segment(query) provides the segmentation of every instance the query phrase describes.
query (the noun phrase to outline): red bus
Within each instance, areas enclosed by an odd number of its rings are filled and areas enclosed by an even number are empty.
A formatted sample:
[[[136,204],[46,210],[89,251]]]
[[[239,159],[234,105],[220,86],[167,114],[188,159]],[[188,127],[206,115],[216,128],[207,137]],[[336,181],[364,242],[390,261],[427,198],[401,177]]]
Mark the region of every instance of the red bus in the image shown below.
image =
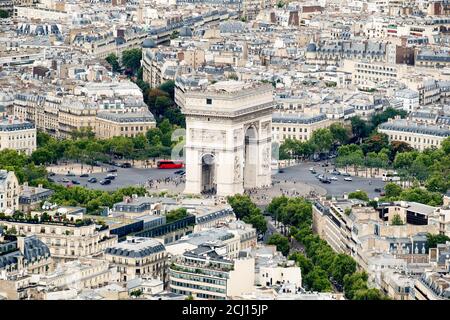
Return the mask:
[[[183,168],[184,164],[183,161],[162,160],[161,160],[157,162],[157,167],[160,169],[176,169]]]

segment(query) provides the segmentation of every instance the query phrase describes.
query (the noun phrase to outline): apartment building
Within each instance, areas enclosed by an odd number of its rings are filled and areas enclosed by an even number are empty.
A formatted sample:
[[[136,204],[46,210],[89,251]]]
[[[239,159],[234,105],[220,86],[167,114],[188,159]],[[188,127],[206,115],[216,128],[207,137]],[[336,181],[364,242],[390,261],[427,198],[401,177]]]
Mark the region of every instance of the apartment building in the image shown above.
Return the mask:
[[[19,235],[36,235],[38,239],[48,246],[51,254],[53,258],[62,261],[73,260],[82,257],[97,256],[102,254],[106,248],[117,243],[117,236],[111,235],[107,227],[100,227],[91,221],[87,221],[82,223],[64,222],[28,222],[25,220],[16,220],[9,218],[0,219],[0,223],[9,229],[14,228]]]
[[[339,65],[342,59],[347,59],[364,60],[377,62],[385,61],[386,57],[386,44],[381,42],[365,41],[359,42],[351,40],[335,40],[331,41],[325,41],[317,44],[312,42],[307,46],[305,56],[307,64],[330,65]]]
[[[0,170],[0,212],[5,213],[11,213],[19,209],[19,204],[20,188],[18,180],[14,172],[12,171]]]
[[[17,275],[24,272],[32,274],[45,274],[51,268],[52,262],[50,251],[48,247],[34,235],[25,237],[4,236],[1,229],[0,232],[0,274],[4,273],[2,277]],[[0,293],[2,289],[0,285]]]
[[[117,136],[132,137],[136,137],[139,135],[145,135],[149,129],[156,127],[156,122],[153,115],[148,111],[146,112],[127,112],[123,113],[105,112],[98,112],[95,119],[94,130],[96,137],[103,139],[108,139]]]
[[[314,131],[324,128],[328,128],[332,124],[336,122],[335,120],[328,119],[325,114],[311,115],[299,113],[273,113],[272,118],[272,140],[281,144],[287,139],[296,139],[304,142],[310,139]]]
[[[437,125],[422,124],[410,121],[406,119],[400,119],[389,119],[388,122],[382,124],[378,127],[378,131],[387,135],[390,141],[401,141],[407,143],[415,149],[422,151],[429,148],[439,148],[445,139],[450,136],[450,130],[447,126]]]
[[[255,259],[247,256],[233,260],[227,259],[223,257],[223,252],[211,246],[204,245],[175,257],[169,269],[169,286],[171,292],[188,296],[192,296],[196,299],[213,299],[224,300],[231,297],[251,293],[253,289],[255,278]]]
[[[425,272],[419,279],[415,280],[414,285],[414,296],[415,300],[450,300],[450,275],[437,272]]]
[[[379,83],[386,81],[395,80],[399,77],[400,67],[401,66],[384,63],[376,62],[366,62],[363,60],[344,60],[342,69],[352,73],[352,83],[360,89],[365,90],[372,90],[376,88]]]
[[[9,149],[16,150],[20,153],[24,153],[29,156],[36,148],[36,128],[34,124],[27,121],[21,120],[12,116],[7,117],[9,118],[3,117],[0,121],[0,150]]]
[[[154,239],[142,237],[127,237],[125,241],[116,244],[109,247],[105,250],[105,259],[113,265],[117,267],[117,271],[120,275],[120,281],[126,281],[145,276],[159,279],[165,282],[167,275],[167,253],[163,244]]]

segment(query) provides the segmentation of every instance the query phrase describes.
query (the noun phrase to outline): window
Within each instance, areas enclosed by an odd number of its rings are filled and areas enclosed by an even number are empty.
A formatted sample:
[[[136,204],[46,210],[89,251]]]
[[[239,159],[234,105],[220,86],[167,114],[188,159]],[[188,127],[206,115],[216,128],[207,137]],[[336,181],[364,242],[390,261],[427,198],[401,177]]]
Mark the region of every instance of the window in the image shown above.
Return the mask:
[[[212,99],[211,98],[207,98],[206,100],[206,104],[211,105],[212,103]]]

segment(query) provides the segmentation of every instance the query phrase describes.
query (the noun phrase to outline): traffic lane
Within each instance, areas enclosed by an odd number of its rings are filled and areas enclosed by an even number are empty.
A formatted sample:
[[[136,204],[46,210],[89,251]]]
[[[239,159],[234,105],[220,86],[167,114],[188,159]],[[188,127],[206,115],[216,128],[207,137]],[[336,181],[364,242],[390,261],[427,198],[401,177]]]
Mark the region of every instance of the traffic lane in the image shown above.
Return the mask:
[[[160,179],[180,177],[174,172],[180,169],[161,169],[151,168],[147,169],[135,168],[121,168],[113,167],[118,170],[116,171],[117,177],[108,185],[101,185],[100,181],[105,179],[105,178],[110,172],[96,173],[89,174],[89,177],[82,177],[76,176],[70,177],[65,175],[57,174],[51,177],[56,183],[63,185],[71,184],[71,182],[65,183],[59,180],[66,178],[70,181],[75,180],[81,183],[79,185],[87,188],[99,190],[112,191],[125,187],[142,185],[151,179],[155,180]],[[89,183],[88,180],[93,177],[97,179],[97,183]],[[73,186],[77,186],[74,183]]]
[[[302,163],[298,165],[281,169],[285,172],[274,175],[274,179],[282,181],[286,180],[289,181],[295,181],[322,187],[327,191],[327,195],[337,196],[357,190],[361,190],[367,192],[368,196],[372,198],[380,196],[378,192],[375,192],[374,188],[383,188],[386,183],[379,178],[351,177],[353,181],[345,181],[343,175],[337,175],[338,181],[333,181],[329,184],[321,183],[316,177],[317,174],[324,174],[329,177],[333,175],[325,171],[328,170],[332,170],[333,166],[324,167],[318,162]],[[316,174],[312,174],[309,170],[310,167],[314,167],[316,171]]]

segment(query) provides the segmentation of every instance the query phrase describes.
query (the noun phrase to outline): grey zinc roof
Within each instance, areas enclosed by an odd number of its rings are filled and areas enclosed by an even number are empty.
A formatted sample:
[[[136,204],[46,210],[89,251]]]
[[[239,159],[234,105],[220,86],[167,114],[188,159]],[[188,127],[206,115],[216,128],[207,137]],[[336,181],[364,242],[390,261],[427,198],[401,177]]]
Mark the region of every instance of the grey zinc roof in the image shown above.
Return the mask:
[[[306,116],[298,114],[286,114],[274,113],[272,116],[272,122],[277,123],[292,123],[305,124],[309,124],[321,121],[328,119],[327,118],[325,114],[323,114],[312,116]]]
[[[382,123],[379,127],[380,129],[397,131],[402,132],[409,132],[429,135],[436,136],[446,137],[450,136],[450,129],[442,128],[438,126],[426,125],[422,125],[414,123],[408,123],[404,120],[396,120],[398,121]]]
[[[165,246],[156,240],[149,238],[141,238],[133,237],[126,240],[106,249],[105,252],[107,254],[118,256],[134,258],[142,258],[156,253],[165,251]]]

